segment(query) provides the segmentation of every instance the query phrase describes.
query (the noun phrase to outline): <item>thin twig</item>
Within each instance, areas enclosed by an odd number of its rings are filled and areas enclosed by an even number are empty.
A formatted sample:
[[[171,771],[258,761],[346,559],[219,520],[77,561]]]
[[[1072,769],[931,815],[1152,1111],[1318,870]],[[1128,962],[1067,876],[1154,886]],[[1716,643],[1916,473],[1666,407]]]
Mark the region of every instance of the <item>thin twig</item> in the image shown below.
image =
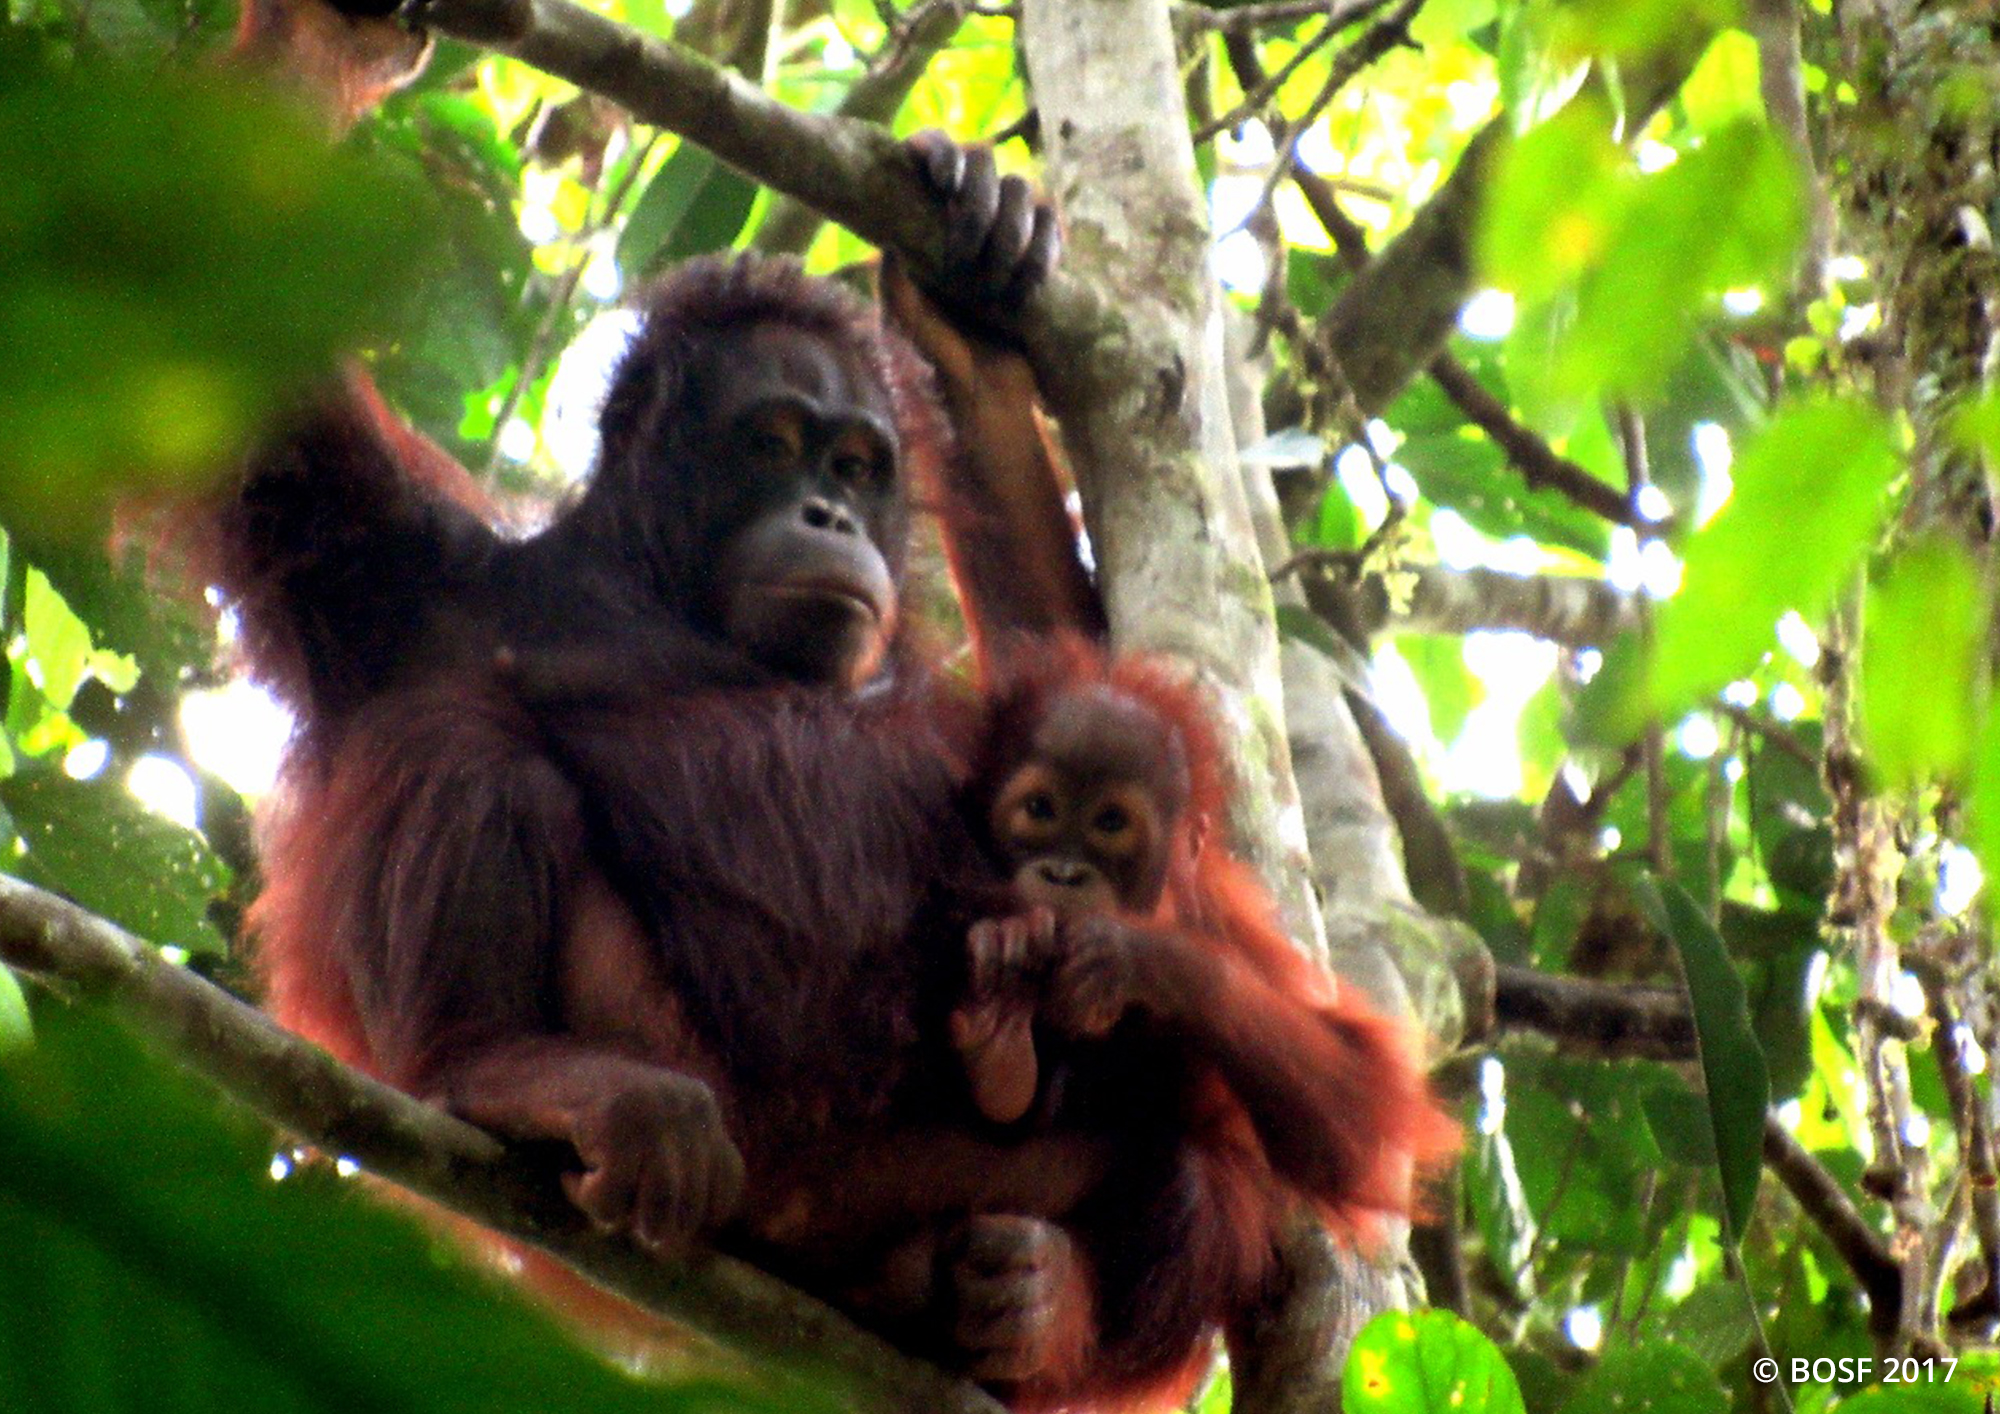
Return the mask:
[[[1321,88],[1298,118],[1284,118],[1273,164],[1251,209],[1257,212],[1270,202],[1276,188],[1298,166],[1297,139],[1309,130],[1345,85],[1392,49],[1412,42],[1407,28],[1425,0],[1400,0],[1393,11],[1368,29],[1361,38],[1334,57]]]
[[[1646,522],[1633,508],[1628,498],[1578,463],[1554,452],[1544,439],[1519,422],[1461,362],[1447,352],[1435,358],[1426,370],[1471,422],[1489,435],[1531,488],[1551,490],[1607,521],[1664,534],[1670,529],[1670,522]]]
[[[1910,965],[1924,987],[1927,1003],[1936,1026],[1933,1041],[1946,1094],[1951,1105],[1961,1162],[1968,1188],[1973,1227],[1979,1243],[1982,1286],[1968,1305],[1990,1319],[2000,1301],[2000,1174],[1996,1174],[1996,1153],[1993,1135],[1981,1100],[1976,1090],[1966,1054],[1971,1042],[1943,972],[1928,960],[1912,958]]]
[[[1237,105],[1195,130],[1191,141],[1197,146],[1212,140],[1221,133],[1233,130],[1245,121],[1261,116],[1285,82],[1309,60],[1332,41],[1340,31],[1355,20],[1379,9],[1388,0],[1361,0],[1350,13],[1330,12],[1325,23],[1317,29],[1281,67],[1245,95]]]
[[[1804,765],[1817,770],[1821,764],[1818,756],[1795,735],[1776,723],[1725,700],[1717,699],[1710,702],[1705,710],[1711,711],[1742,727],[1768,744]]]

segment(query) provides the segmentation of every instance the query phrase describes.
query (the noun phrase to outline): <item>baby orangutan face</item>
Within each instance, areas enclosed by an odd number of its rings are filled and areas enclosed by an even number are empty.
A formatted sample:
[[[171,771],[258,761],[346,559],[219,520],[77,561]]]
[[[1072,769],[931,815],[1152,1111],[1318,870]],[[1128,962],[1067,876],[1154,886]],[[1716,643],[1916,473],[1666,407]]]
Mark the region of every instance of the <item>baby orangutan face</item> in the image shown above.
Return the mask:
[[[1173,729],[1144,704],[1106,685],[1090,684],[1056,695],[1039,717],[1015,767],[1003,780],[993,799],[989,823],[995,849],[1026,904],[1046,906],[1062,917],[1114,910],[1147,915],[1157,906],[1166,880],[1174,832],[1188,803],[1189,774],[1184,751]]]

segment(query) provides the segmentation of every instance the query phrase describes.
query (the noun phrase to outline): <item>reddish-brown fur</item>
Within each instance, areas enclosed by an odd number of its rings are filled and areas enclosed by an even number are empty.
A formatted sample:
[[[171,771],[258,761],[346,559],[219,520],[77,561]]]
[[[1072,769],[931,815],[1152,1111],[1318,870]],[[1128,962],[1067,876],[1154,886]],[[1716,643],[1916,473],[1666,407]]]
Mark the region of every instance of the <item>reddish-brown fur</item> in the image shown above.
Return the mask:
[[[1087,1029],[1100,1032],[1129,1014],[1147,1029],[1170,1032],[1204,1060],[1203,1079],[1221,1082],[1230,1108],[1284,1184],[1313,1201],[1327,1218],[1349,1233],[1367,1234],[1386,1216],[1408,1216],[1414,1203],[1413,1181],[1456,1148],[1456,1128],[1431,1099],[1413,1035],[1312,964],[1286,936],[1268,892],[1250,869],[1219,842],[1228,791],[1212,722],[1194,690],[1167,664],[1135,656],[1109,658],[1079,638],[1067,637],[1019,651],[1009,677],[999,687],[975,779],[990,790],[1030,756],[1036,726],[1065,699],[1103,717],[1110,702],[1137,708],[1164,745],[1177,742],[1189,779],[1186,805],[1170,821],[1166,887],[1151,911],[1065,920],[1042,1001],[1057,1020],[1094,1012]],[[1169,791],[1163,782],[1144,782],[1163,813]],[[1121,711],[1105,730],[1132,731],[1133,715]]]
[[[905,351],[812,281],[708,271],[665,297],[679,311],[606,407],[604,462],[593,490],[541,541],[501,547],[453,467],[353,388],[267,453],[222,522],[221,555],[253,662],[301,713],[302,730],[268,840],[260,958],[278,1016],[348,1059],[501,1133],[569,1143],[581,1164],[564,1181],[584,1210],[660,1247],[720,1225],[722,1238],[913,1346],[976,1372],[1026,1407],[1166,1401],[1194,1377],[1211,1334],[1257,1294],[1291,1186],[1355,1214],[1402,1208],[1408,1192],[1379,1153],[1423,1154],[1432,1111],[1397,1069],[1383,1092],[1355,1068],[1389,1052],[1369,1021],[1322,994],[1239,866],[1191,845],[1155,928],[1220,983],[1221,1014],[1075,1043],[1068,1094],[1028,1131],[994,1132],[947,1086],[941,1025],[963,967],[964,926],[991,896],[959,807],[969,745],[963,710],[903,662],[895,685],[862,701],[820,682],[787,687],[691,626],[688,592],[717,546],[688,489],[714,491],[720,473],[683,440],[698,413],[681,381],[730,328],[780,323],[875,367],[912,461],[952,455]],[[999,395],[972,386],[986,350],[945,378],[953,414],[980,414],[957,484],[997,511],[976,533],[1014,535],[1062,563],[1067,534],[1047,490],[1008,502],[1019,475],[1047,470],[1046,449],[1011,431],[1034,423],[1018,361]],[[285,58],[349,118],[415,64],[408,41],[305,0],[252,0],[242,47]],[[981,629],[1093,619],[1084,578],[1066,563],[1050,584],[1021,585],[983,554],[960,555]],[[536,698],[509,667],[514,650],[551,645],[622,656],[621,690],[593,703]],[[1351,1106],[1361,1129],[1284,1141],[1281,1109]],[[1305,1175],[1326,1163],[1347,1175],[1330,1196]]]

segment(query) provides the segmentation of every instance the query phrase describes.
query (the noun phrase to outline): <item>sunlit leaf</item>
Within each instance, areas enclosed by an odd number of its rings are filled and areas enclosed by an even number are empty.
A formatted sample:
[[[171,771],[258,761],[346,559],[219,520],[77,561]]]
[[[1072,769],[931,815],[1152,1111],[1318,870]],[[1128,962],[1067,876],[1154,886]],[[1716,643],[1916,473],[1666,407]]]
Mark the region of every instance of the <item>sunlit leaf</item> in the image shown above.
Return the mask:
[[[1586,52],[1637,55],[1661,49],[1712,27],[1730,23],[1738,17],[1739,5],[1733,0],[1626,0],[1575,0],[1550,9],[1560,40],[1569,47]]]
[[[30,569],[25,582],[23,624],[29,654],[37,670],[43,695],[58,709],[67,709],[89,669],[92,645],[88,628],[73,612],[40,571]]]
[[[1440,0],[1424,5],[1410,25],[1411,38],[1419,45],[1428,48],[1458,41],[1465,35],[1493,21],[1498,9],[1496,0]]]
[[[1601,261],[1617,230],[1623,207],[1623,156],[1611,139],[1611,117],[1603,105],[1581,99],[1507,148],[1496,165],[1480,223],[1479,244],[1482,277],[1528,301],[1544,298]]]
[[[1746,117],[1760,117],[1764,111],[1760,85],[1761,65],[1755,38],[1741,29],[1728,29],[1718,34],[1682,86],[1679,95],[1692,127],[1698,130],[1712,130]]]
[[[1978,575],[1966,554],[1952,543],[1934,541],[1905,550],[1869,587],[1864,617],[1865,629],[1860,667],[1862,722],[1869,760],[1887,783],[1911,786],[1927,779],[1958,777],[1970,761],[1976,727],[1975,683],[1990,617]]]
[[[1576,323],[1564,343],[1556,373],[1558,385],[1580,396],[1603,391],[1650,398],[1684,354],[1693,320],[1711,298],[1731,288],[1780,285],[1787,279],[1801,229],[1801,203],[1796,165],[1775,136],[1760,123],[1740,121],[1720,130],[1668,168],[1633,183],[1584,285]]]
[[[1524,1408],[1517,1382],[1497,1347],[1474,1327],[1446,1311],[1426,1311],[1413,1313],[1389,1312],[1375,1318],[1362,1331],[1351,1348],[1343,1379],[1342,1408],[1349,1414],[1522,1414]]]
[[[4,965],[0,965],[0,1061],[10,1054],[23,1049],[33,1041],[33,1028],[26,1001],[19,982],[11,970]]]
[[[0,783],[0,799],[11,813],[28,852],[9,863],[10,872],[65,895],[156,944],[173,944],[194,953],[221,955],[227,946],[207,914],[209,904],[228,882],[228,871],[200,835],[144,809],[115,778],[74,781],[57,771],[45,768],[23,771]]]
[[[187,667],[208,664],[213,655],[213,633],[204,608],[191,597],[159,593],[159,577],[147,575],[141,552],[127,553],[115,563],[97,546],[22,535],[21,549],[89,629],[97,648],[90,661],[93,674],[106,678],[118,675],[105,672],[114,654],[131,658],[142,671],[173,679]]]
[[[1788,608],[1817,616],[1870,543],[1880,521],[1883,493],[1898,466],[1890,429],[1879,413],[1859,402],[1818,399],[1788,407],[1737,452],[1733,472],[1736,494],[1715,521],[1691,538],[1685,551],[1685,587],[1659,610],[1657,654],[1651,679],[1650,706],[1669,713],[1744,673],[1771,644],[1774,623]]]

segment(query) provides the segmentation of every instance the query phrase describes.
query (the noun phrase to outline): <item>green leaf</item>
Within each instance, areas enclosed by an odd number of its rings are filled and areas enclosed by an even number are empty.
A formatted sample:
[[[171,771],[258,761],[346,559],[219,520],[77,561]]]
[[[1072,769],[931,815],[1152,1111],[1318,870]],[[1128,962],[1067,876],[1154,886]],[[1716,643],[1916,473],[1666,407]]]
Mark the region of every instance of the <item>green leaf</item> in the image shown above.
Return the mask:
[[[42,693],[57,709],[67,709],[88,671],[92,648],[89,631],[39,570],[29,569],[25,583],[23,618],[29,656],[37,670]]]
[[[214,655],[213,629],[204,612],[189,596],[162,595],[144,570],[143,555],[135,551],[115,566],[100,546],[50,541],[23,533],[20,548],[88,628],[98,650],[90,659],[95,672],[108,664],[114,655],[130,656],[144,673],[158,674],[163,681],[177,681],[184,669],[209,665]],[[126,690],[108,681],[115,691]]]
[[[25,1048],[33,1042],[33,1026],[19,981],[8,967],[0,963],[0,1061]]]
[[[1543,894],[1536,904],[1531,931],[1533,965],[1550,972],[1567,971],[1581,925],[1591,911],[1594,891],[1584,880],[1572,877],[1558,877]]]
[[[1741,1355],[1758,1331],[1754,1314],[1741,1289],[1734,1281],[1714,1280],[1697,1287],[1677,1304],[1647,1323],[1647,1328],[1672,1345],[1686,1349],[1713,1370]]]
[[[1832,880],[1831,802],[1816,764],[1774,745],[1754,746],[1747,773],[1753,837],[1766,872],[1785,895],[1804,902],[1805,908],[1816,916]],[[1808,755],[1816,759],[1821,749],[1821,729],[1816,722],[1796,722],[1786,727]]]
[[[523,168],[519,152],[496,129],[492,112],[463,92],[429,90],[399,97],[362,132],[387,166],[427,185],[444,236],[393,314],[402,338],[378,353],[371,370],[391,403],[470,466],[482,465],[489,449],[459,436],[467,398],[507,381],[493,397],[497,407],[546,313],[554,281],[534,279],[533,253],[516,220]],[[567,338],[571,326],[559,321],[551,330],[552,348]],[[447,67],[434,60],[425,80]]]
[[[1582,288],[1577,319],[1554,370],[1556,385],[1579,397],[1606,391],[1650,399],[1683,356],[1694,321],[1711,297],[1733,288],[1784,285],[1802,229],[1802,208],[1796,164],[1775,136],[1758,122],[1740,121],[1719,131],[1667,168],[1634,183],[1600,259]]]
[[[1337,662],[1346,660],[1354,651],[1340,639],[1338,634],[1327,621],[1302,605],[1279,605],[1275,611],[1276,625],[1281,637],[1301,641]]]
[[[1643,1106],[1649,1127],[1662,1152],[1669,1161],[1693,1167],[1710,1167],[1717,1161],[1706,1102],[1684,1084],[1676,1081],[1658,1086],[1645,1093]]]
[[[1488,200],[1483,204],[1477,246],[1482,277],[1528,301],[1540,301],[1600,262],[1614,237],[1623,212],[1623,156],[1610,136],[1614,126],[1604,104],[1582,98],[1507,148],[1494,168]]]
[[[1910,786],[1934,779],[1957,779],[1970,763],[1978,713],[1972,692],[1989,616],[1978,573],[1963,550],[1948,542],[1932,541],[1905,549],[1868,588],[1861,670],[1862,725],[1870,762],[1889,785]]]
[[[659,1383],[631,1377],[575,1347],[549,1316],[424,1236],[417,1226],[323,1164],[272,1182],[272,1141],[264,1125],[232,1111],[98,1017],[51,1005],[37,1009],[38,1044],[0,1065],[0,1250],[13,1255],[0,1291],[0,1403],[11,1410],[117,1414],[205,1414],[220,1409],[319,1414],[470,1414],[498,1410],[602,1414],[773,1409],[774,1400],[712,1382]]]
[[[178,946],[192,953],[221,955],[227,944],[208,917],[208,904],[227,884],[228,871],[199,835],[143,809],[113,778],[77,782],[45,766],[0,781],[0,801],[11,811],[27,851],[10,866],[22,878],[61,893],[153,943]]]
[[[618,245],[618,260],[625,269],[649,273],[690,256],[726,248],[742,228],[757,195],[753,184],[700,147],[684,142],[662,166],[632,209]]]
[[[1637,1260],[1649,1247],[1649,1211],[1643,1195],[1656,1184],[1663,1159],[1646,1117],[1643,1098],[1662,1083],[1663,1068],[1652,1062],[1586,1063],[1559,1056],[1515,1057],[1508,1059],[1505,1133],[1512,1146],[1523,1201],[1534,1218],[1537,1239],[1543,1246],[1608,1259],[1615,1255]]]
[[[1694,1353],[1670,1344],[1658,1343],[1608,1352],[1562,1407],[1562,1414],[1721,1414],[1730,1407],[1728,1396],[1712,1372]]]
[[[1733,469],[1734,497],[1721,514],[1687,543],[1683,590],[1659,610],[1657,648],[1647,700],[1624,718],[1629,727],[1651,714],[1668,715],[1745,672],[1771,644],[1774,624],[1787,608],[1817,616],[1867,548],[1878,526],[1884,491],[1899,466],[1890,429],[1880,414],[1858,401],[1816,399],[1789,406],[1739,451]]]
[[[1959,1377],[1947,1383],[1941,1379],[1937,1383],[1899,1382],[1893,1385],[1873,1385],[1839,1402],[1835,1407],[1837,1414],[1979,1414],[1987,1406],[1983,1394],[1992,1386],[1964,1378],[1962,1361]]]
[[[1740,1243],[1746,1231],[1762,1170],[1762,1131],[1769,1100],[1769,1082],[1764,1055],[1749,1021],[1746,990],[1718,934],[1694,899],[1675,880],[1655,881],[1636,875],[1631,881],[1634,896],[1660,929],[1673,939],[1680,953],[1701,1053],[1700,1062],[1731,1242]]]
[[[1574,50],[1621,55],[1644,55],[1685,42],[1688,36],[1737,19],[1737,0],[1574,0],[1551,10],[1563,44]]]
[[[1342,1408],[1349,1414],[1525,1414],[1518,1385],[1500,1350],[1474,1327],[1446,1311],[1426,1311],[1414,1313],[1388,1312],[1370,1321],[1353,1343],[1343,1377]]]
[[[1465,639],[1456,636],[1403,634],[1397,637],[1394,650],[1407,664],[1420,689],[1429,712],[1432,733],[1440,743],[1451,743],[1458,738],[1474,705],[1479,685],[1465,664]]]
[[[1744,118],[1718,128],[1664,170],[1637,176],[1610,137],[1615,126],[1603,102],[1582,98],[1515,144],[1498,163],[1491,197],[1483,209],[1477,247],[1484,276],[1521,296],[1529,329],[1538,321],[1532,310],[1575,293],[1575,313],[1547,369],[1546,398],[1583,401],[1607,392],[1641,398],[1655,396],[1685,356],[1690,334],[1715,297],[1729,289],[1786,284],[1804,223],[1797,164],[1781,142],[1759,122]],[[1517,372],[1536,374],[1519,359]]]
[[[1717,34],[1678,93],[1691,127],[1702,132],[1717,129],[1741,119],[1762,116],[1763,102],[1760,87],[1761,64],[1755,38],[1741,29],[1729,29]]]
[[[110,502],[127,489],[181,490],[223,471],[265,411],[294,385],[329,368],[336,354],[381,328],[381,316],[398,296],[426,228],[424,192],[388,181],[351,154],[330,150],[312,118],[291,103],[213,69],[190,75],[99,62],[60,72],[17,41],[0,42],[0,237],[9,255],[0,291],[0,444],[7,448],[7,473],[0,476],[0,520],[53,532],[95,533]]]
[[[1349,278],[1346,268],[1332,253],[1292,247],[1287,250],[1285,258],[1286,289],[1289,297],[1306,319],[1318,319],[1332,303]]]

